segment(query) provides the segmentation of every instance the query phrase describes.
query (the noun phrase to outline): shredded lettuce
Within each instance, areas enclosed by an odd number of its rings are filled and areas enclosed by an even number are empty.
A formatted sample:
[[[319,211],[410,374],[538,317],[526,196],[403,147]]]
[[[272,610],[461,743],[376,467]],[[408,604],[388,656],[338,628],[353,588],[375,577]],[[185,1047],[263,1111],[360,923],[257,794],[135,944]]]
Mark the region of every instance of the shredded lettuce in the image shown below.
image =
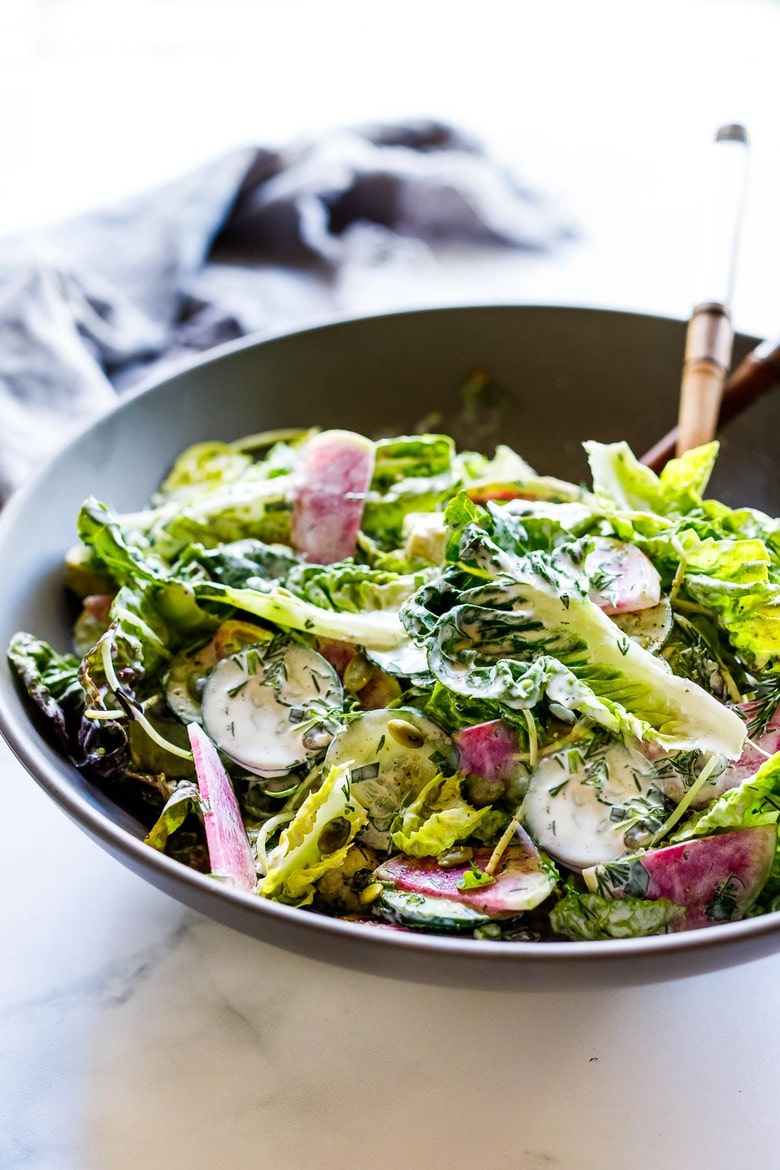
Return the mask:
[[[263,896],[298,906],[311,904],[315,893],[315,884],[329,869],[341,869],[356,833],[367,821],[366,812],[351,794],[349,764],[332,768],[316,791],[308,795],[292,820],[282,831],[279,843],[269,855],[267,871],[258,891]],[[336,849],[326,848],[329,826],[332,831],[338,821],[336,839],[341,842]]]
[[[402,852],[416,857],[436,856],[469,837],[491,811],[489,807],[477,810],[462,798],[460,787],[460,777],[455,775],[444,778],[440,773],[424,786],[410,804],[399,813],[397,825],[391,833],[393,844]]]

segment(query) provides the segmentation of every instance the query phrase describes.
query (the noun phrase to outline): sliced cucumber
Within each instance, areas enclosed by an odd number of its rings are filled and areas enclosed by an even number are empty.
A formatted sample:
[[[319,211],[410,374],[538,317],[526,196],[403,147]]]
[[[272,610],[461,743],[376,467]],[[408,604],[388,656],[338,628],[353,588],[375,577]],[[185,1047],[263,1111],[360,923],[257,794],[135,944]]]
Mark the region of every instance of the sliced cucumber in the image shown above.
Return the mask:
[[[428,897],[417,893],[386,888],[376,905],[381,916],[391,922],[407,926],[446,931],[470,931],[489,922],[491,918],[472,907],[444,897]]]
[[[532,773],[524,800],[524,823],[536,843],[555,860],[577,871],[598,862],[613,861],[636,850],[637,845],[645,845],[664,819],[664,801],[653,766],[645,759],[619,742],[607,743],[594,739],[591,743],[547,756]]]
[[[182,652],[174,657],[165,684],[165,695],[168,705],[175,715],[185,724],[202,722],[202,696],[207,677],[217,662],[217,655],[213,640],[193,652],[191,651]]]
[[[637,612],[612,615],[612,620],[628,637],[650,653],[657,653],[664,645],[671,631],[673,623],[673,611],[668,598],[663,598],[657,605]]]
[[[335,670],[322,656],[309,647],[277,641],[268,644],[249,647],[221,660],[209,675],[203,694],[203,725],[221,751],[248,771],[261,776],[279,776],[310,762],[328,746],[336,729],[328,715],[343,704],[342,687]]]
[[[351,785],[353,793],[368,813],[369,821],[359,834],[360,841],[385,852],[391,847],[390,830],[399,809],[405,801],[412,798],[438,773],[451,774],[457,770],[458,754],[452,739],[439,727],[413,708],[371,710],[355,719],[333,739],[326,756],[326,767],[347,763],[351,764]]]

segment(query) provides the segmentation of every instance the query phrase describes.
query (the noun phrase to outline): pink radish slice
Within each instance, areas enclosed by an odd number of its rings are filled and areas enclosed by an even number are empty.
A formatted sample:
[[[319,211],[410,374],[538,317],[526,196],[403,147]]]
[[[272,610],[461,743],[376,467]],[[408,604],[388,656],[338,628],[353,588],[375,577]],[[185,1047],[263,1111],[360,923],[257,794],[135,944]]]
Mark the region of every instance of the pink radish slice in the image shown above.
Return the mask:
[[[751,743],[747,740],[742,754],[738,760],[731,763],[717,780],[717,795],[739,785],[756,774],[768,756],[773,755],[780,750],[780,706],[766,725],[765,731]],[[751,704],[739,704],[735,709],[749,719]]]
[[[594,541],[594,548],[585,559],[584,570],[593,587],[590,592],[590,599],[609,615],[634,612],[656,606],[661,599],[661,584],[659,574],[649,559],[636,547],[611,538],[597,537]]]
[[[468,775],[474,775],[490,781],[512,779],[516,773],[518,760],[518,740],[511,726],[500,719],[462,729],[452,736],[460,755],[460,770]]]
[[[491,917],[505,917],[517,914],[537,906],[553,891],[554,879],[541,865],[538,851],[530,844],[510,845],[504,854],[492,884],[475,889],[462,890],[457,887],[471,867],[469,863],[442,869],[434,858],[420,859],[399,854],[380,865],[374,875],[377,880],[392,883],[398,888],[427,896],[447,898],[473,908]],[[485,848],[473,851],[473,864],[482,870],[488,862],[493,850]]]
[[[328,564],[353,556],[362,518],[366,495],[372,478],[374,465],[374,444],[363,436],[347,431],[334,430],[322,432],[307,443],[295,473],[293,492],[293,510],[291,526],[293,545],[310,563]]]
[[[199,790],[205,805],[204,824],[212,874],[229,877],[237,888],[252,893],[256,891],[257,877],[254,860],[231,782],[210,739],[196,723],[190,723],[187,728],[192,749]]]
[[[775,825],[762,825],[699,839],[695,839],[649,852],[637,858],[601,864],[582,872],[588,888],[607,897],[619,898],[630,896],[652,900],[666,897],[684,908],[687,915],[671,925],[672,930],[689,930],[740,919],[754,902],[768,878],[776,851],[777,829]]]

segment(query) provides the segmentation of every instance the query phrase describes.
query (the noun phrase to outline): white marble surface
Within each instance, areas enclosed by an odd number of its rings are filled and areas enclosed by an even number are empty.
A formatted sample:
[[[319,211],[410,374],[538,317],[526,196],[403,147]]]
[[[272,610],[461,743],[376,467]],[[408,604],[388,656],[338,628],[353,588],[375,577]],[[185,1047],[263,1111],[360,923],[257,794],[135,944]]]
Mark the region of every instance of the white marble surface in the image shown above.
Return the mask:
[[[479,993],[410,985],[334,969],[245,939],[182,908],[118,866],[64,819],[0,745],[0,1170],[208,1170],[219,1167],[289,1170],[412,1170],[479,1164],[524,1170],[750,1170],[774,1166],[780,1135],[780,957],[694,979],[620,991]],[[420,303],[444,299],[564,301],[686,314],[690,292],[689,228],[696,204],[693,142],[702,144],[721,120],[746,119],[754,135],[753,176],[736,303],[737,322],[757,334],[778,329],[776,195],[780,173],[776,68],[780,5],[770,0],[515,4],[397,3],[382,13],[366,3],[295,0],[145,0],[119,5],[88,0],[6,1],[0,7],[0,142],[6,178],[0,189],[0,232],[26,228],[150,184],[244,140],[277,141],[318,125],[429,112],[465,123],[534,180],[557,191],[583,229],[583,239],[551,263],[518,257],[427,262],[423,272],[379,273],[344,291],[344,304]]]

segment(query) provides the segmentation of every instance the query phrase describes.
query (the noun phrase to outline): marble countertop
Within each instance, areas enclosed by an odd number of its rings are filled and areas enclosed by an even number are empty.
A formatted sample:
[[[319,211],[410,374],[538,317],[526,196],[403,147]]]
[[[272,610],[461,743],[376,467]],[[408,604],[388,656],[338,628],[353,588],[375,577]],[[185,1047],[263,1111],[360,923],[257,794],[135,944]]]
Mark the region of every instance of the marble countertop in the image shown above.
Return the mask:
[[[0,743],[0,1170],[209,1170],[220,1167],[284,1170],[414,1170],[480,1164],[528,1170],[764,1170],[779,1142],[780,956],[706,976],[617,991],[466,992],[347,972],[256,943],[188,911],[120,867],[62,816]],[[371,55],[366,5],[343,0],[326,5],[297,0],[186,2],[137,0],[109,30],[108,6],[94,0],[43,0],[29,8],[53,15],[42,41],[22,19],[0,41],[0,101],[20,116],[0,125],[0,148],[14,181],[0,191],[0,233],[25,228],[159,181],[241,141],[279,141],[305,127],[424,112],[463,122],[530,178],[562,194],[562,204],[586,231],[557,257],[447,258],[427,267],[423,278],[402,269],[345,290],[345,302],[368,310],[389,304],[508,300],[606,305],[686,316],[690,291],[690,226],[696,204],[691,142],[704,142],[721,120],[745,119],[754,135],[754,168],[735,305],[738,326],[757,335],[776,332],[780,237],[775,229],[780,160],[777,143],[776,53],[780,5],[769,0],[656,3],[646,18],[624,3],[483,4],[480,26],[455,4],[397,2],[382,29],[383,56]],[[193,113],[175,122],[159,115],[170,92]],[[261,52],[269,22],[285,52]],[[337,57],[325,62],[318,48],[331,35]],[[304,81],[317,86],[316,125]],[[4,4],[1,22],[27,8]],[[304,9],[309,35],[294,39]]]

